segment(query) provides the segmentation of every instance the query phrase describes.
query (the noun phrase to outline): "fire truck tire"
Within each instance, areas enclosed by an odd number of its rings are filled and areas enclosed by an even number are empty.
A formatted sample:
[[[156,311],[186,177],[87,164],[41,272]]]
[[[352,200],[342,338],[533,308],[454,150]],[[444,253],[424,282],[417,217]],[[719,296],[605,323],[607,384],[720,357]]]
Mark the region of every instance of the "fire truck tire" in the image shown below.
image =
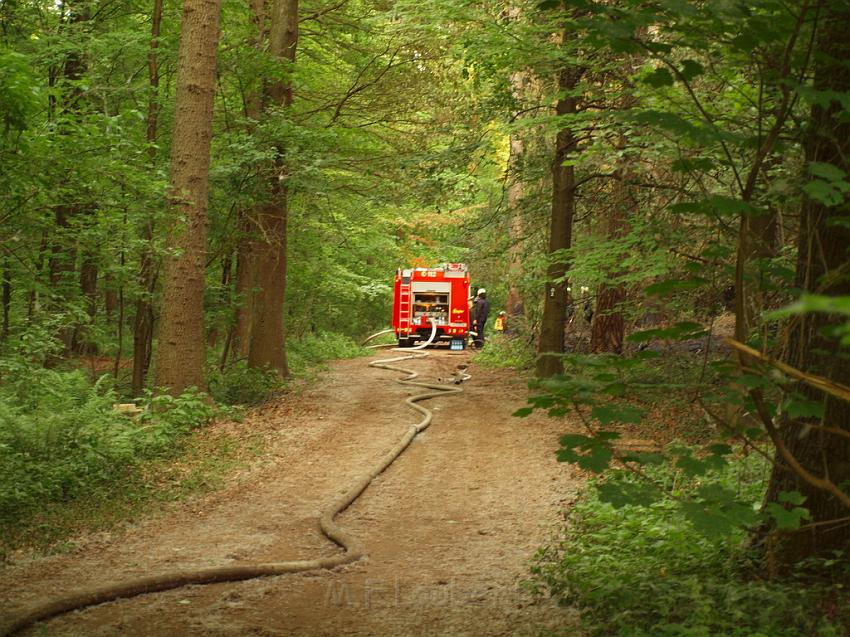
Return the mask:
[[[397,383],[433,390],[408,397],[404,403],[423,415],[420,423],[409,425],[406,432],[387,453],[334,500],[319,512],[319,523],[322,533],[341,548],[343,552],[314,559],[202,568],[195,570],[174,571],[100,586],[41,603],[22,612],[0,628],[0,637],[9,637],[37,623],[66,613],[116,600],[193,585],[240,581],[292,573],[333,568],[359,560],[367,554],[353,536],[336,524],[335,517],[347,508],[363,493],[376,477],[385,471],[404,451],[418,434],[431,424],[432,412],[417,402],[435,397],[462,392],[461,388],[451,385],[414,381],[418,374],[411,370],[389,364],[427,356],[425,352],[412,352],[395,358],[373,361],[370,366],[406,374],[407,378],[397,379]]]

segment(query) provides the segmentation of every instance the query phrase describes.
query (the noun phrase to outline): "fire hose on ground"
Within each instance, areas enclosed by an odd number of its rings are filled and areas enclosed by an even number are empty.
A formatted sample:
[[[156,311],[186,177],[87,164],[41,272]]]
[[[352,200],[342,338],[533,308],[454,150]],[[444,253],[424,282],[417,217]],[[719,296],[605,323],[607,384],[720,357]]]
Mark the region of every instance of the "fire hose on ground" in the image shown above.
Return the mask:
[[[431,424],[432,412],[427,408],[416,403],[435,397],[462,392],[461,387],[416,381],[418,374],[411,370],[391,365],[401,361],[425,357],[425,353],[416,352],[402,356],[374,361],[369,366],[404,373],[408,376],[396,381],[404,385],[433,390],[408,397],[404,402],[423,416],[417,424],[410,425],[399,441],[369,470],[342,494],[321,511],[319,521],[322,534],[343,549],[343,553],[314,559],[263,563],[248,565],[213,567],[169,572],[107,585],[76,593],[41,604],[22,612],[0,628],[0,636],[8,637],[37,623],[71,611],[150,593],[166,591],[186,586],[239,581],[313,570],[329,569],[356,561],[365,556],[365,551],[353,537],[335,522],[335,518],[357,500],[377,476],[387,469],[405,450],[419,433],[423,431]],[[461,371],[457,375],[456,384],[470,377]],[[435,325],[430,340],[415,349],[421,349],[432,341],[436,333]]]

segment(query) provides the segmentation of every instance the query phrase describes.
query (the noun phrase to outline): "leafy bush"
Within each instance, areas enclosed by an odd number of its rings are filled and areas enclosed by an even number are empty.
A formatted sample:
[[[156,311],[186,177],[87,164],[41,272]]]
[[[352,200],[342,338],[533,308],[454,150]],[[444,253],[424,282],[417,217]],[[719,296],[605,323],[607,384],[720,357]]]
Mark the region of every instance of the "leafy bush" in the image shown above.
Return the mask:
[[[213,417],[215,410],[201,393],[190,391],[177,398],[168,396],[146,397],[143,415],[133,418],[119,413],[112,408],[118,397],[108,383],[108,376],[93,385],[82,371],[59,371],[21,365],[19,359],[9,358],[4,362],[7,372],[9,364],[15,366],[16,377],[5,376],[0,389],[0,493],[0,526],[11,527],[22,524],[35,512],[52,503],[66,502],[113,489],[138,477],[142,461],[171,455],[178,449],[181,437]]]
[[[351,338],[342,334],[330,332],[322,332],[322,333],[306,335],[288,342],[288,360],[291,372],[296,375],[305,373],[312,367],[329,360],[349,358],[365,355],[369,351],[360,346]]]
[[[590,635],[641,637],[665,635],[687,636],[826,636],[847,634],[840,624],[850,620],[847,610],[846,572],[836,572],[833,582],[807,581],[802,573],[791,579],[773,582],[747,578],[743,566],[748,561],[743,545],[744,531],[710,536],[694,527],[674,499],[694,494],[701,483],[663,465],[649,468],[654,482],[668,485],[667,496],[646,506],[627,505],[617,508],[600,500],[598,489],[602,484],[591,487],[585,499],[571,510],[564,538],[558,545],[542,550],[533,569],[536,584],[566,604],[578,606]],[[732,463],[712,479],[727,488],[735,490],[757,507],[766,474],[755,455]],[[614,472],[604,484],[627,485],[636,481],[630,472]]]
[[[530,340],[524,337],[501,334],[496,334],[487,339],[485,347],[478,352],[475,357],[476,364],[490,368],[508,368],[525,369],[533,366],[536,354]]]
[[[221,371],[215,369],[208,374],[208,382],[210,394],[216,402],[228,405],[255,405],[264,401],[273,393],[283,386],[277,373],[273,371],[249,368],[246,362],[240,361]]]
[[[210,394],[217,403],[224,405],[256,405],[266,400],[274,393],[284,389],[285,385],[275,371],[249,368],[246,361],[242,360],[228,366],[223,372],[212,365],[207,374]],[[330,360],[357,357],[369,352],[349,337],[342,334],[330,332],[323,332],[290,339],[287,345],[287,355],[290,372],[295,378],[310,375],[314,368]]]

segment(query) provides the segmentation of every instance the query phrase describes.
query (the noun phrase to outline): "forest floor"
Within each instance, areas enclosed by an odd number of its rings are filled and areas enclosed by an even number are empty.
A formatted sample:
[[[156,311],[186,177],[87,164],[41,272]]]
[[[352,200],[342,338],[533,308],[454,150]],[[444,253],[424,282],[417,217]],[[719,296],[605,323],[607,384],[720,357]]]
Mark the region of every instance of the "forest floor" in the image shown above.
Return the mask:
[[[481,369],[472,362],[464,393],[427,400],[434,422],[337,520],[358,538],[369,557],[341,568],[231,583],[189,587],[122,600],[59,617],[28,633],[42,635],[202,635],[217,636],[256,635],[469,636],[536,635],[549,629],[570,633],[577,620],[573,612],[531,595],[522,585],[536,549],[553,539],[565,509],[581,488],[585,477],[571,466],[555,462],[557,438],[569,424],[536,414],[524,419],[510,417],[527,397],[526,381],[514,371]],[[391,356],[386,354],[335,362],[319,383],[254,410],[242,423],[220,422],[211,426],[232,435],[262,435],[264,452],[227,478],[223,488],[167,507],[118,531],[75,538],[67,552],[51,555],[19,552],[0,568],[0,621],[32,605],[78,590],[162,572],[220,565],[316,558],[340,551],[318,529],[317,512],[379,459],[419,417],[402,400],[418,390],[395,383],[400,374],[366,366],[370,361]],[[448,376],[471,354],[432,350],[429,357],[402,363],[428,381]]]

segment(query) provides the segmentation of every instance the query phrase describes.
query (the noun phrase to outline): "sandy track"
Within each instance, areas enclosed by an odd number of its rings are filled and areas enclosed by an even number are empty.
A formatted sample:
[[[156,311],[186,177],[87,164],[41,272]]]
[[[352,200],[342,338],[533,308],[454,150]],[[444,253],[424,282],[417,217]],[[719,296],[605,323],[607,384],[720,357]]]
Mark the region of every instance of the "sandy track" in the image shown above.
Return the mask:
[[[581,479],[553,460],[557,437],[565,425],[537,416],[522,420],[509,416],[525,400],[525,383],[512,373],[481,370],[473,366],[463,394],[427,401],[435,416],[432,426],[337,520],[360,540],[369,558],[340,569],[183,589],[118,601],[55,619],[40,628],[50,635],[348,635],[437,636],[534,635],[545,629],[570,630],[572,615],[549,602],[535,602],[519,588],[535,549],[549,538],[564,502],[573,498]],[[395,373],[367,367],[368,358],[336,362],[321,383],[297,398],[291,396],[252,415],[242,426],[260,423],[274,435],[263,461],[234,479],[223,490],[182,504],[133,526],[119,537],[80,538],[78,551],[63,555],[19,560],[0,571],[0,601],[3,616],[41,600],[86,587],[174,569],[262,561],[314,558],[340,550],[318,531],[317,511],[387,451],[418,416],[402,404],[403,397],[419,391],[394,383]],[[468,355],[434,351],[429,358],[402,363],[427,380],[448,376]]]

